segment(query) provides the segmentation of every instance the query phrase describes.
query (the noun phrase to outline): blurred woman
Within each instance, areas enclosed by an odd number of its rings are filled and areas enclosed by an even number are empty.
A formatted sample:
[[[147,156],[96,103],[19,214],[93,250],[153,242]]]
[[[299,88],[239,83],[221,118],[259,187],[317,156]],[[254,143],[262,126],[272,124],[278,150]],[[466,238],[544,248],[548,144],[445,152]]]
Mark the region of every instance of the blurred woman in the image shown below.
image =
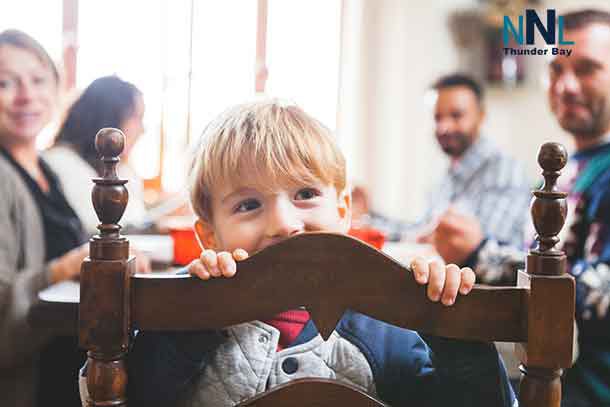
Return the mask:
[[[27,315],[39,291],[56,282],[77,278],[82,261],[88,252],[81,222],[63,195],[57,176],[38,155],[35,142],[39,133],[51,120],[57,103],[59,75],[50,57],[40,44],[24,33],[14,30],[0,32],[0,180],[0,286],[0,398],[4,406],[30,407],[35,406],[79,406],[76,372],[84,359],[84,353],[78,350],[75,337],[54,338],[51,330],[34,327],[28,323]]]
[[[44,153],[44,157],[54,171],[59,175],[67,200],[75,210],[89,233],[95,233],[98,220],[91,203],[90,193],[92,185],[91,179],[101,175],[100,160],[95,149],[94,140],[97,133],[101,128],[112,127],[121,129],[127,138],[119,167],[119,175],[129,180],[127,187],[129,191],[129,203],[122,219],[123,225],[140,225],[146,220],[146,209],[144,203],[142,182],[128,164],[128,158],[132,148],[144,131],[142,120],[144,113],[144,102],[141,92],[133,85],[115,76],[108,76],[95,79],[74,103],[69,110],[59,131],[53,147]]]

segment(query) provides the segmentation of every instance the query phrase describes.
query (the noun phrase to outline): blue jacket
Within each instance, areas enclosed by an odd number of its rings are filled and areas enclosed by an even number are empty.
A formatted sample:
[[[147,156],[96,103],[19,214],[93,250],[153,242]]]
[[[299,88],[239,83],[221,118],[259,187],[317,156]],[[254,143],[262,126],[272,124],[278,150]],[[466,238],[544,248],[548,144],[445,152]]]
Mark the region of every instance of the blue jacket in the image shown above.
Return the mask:
[[[434,406],[447,405],[475,407],[480,406],[516,406],[517,402],[509,382],[502,362],[493,344],[452,340],[429,336],[423,337],[413,331],[396,327],[352,311],[347,311],[338,324],[333,334],[355,346],[361,353],[370,367],[377,397],[392,405],[403,405]],[[214,361],[214,356],[228,339],[228,335],[222,331],[207,331],[192,333],[168,333],[140,332],[135,339],[128,363],[129,369],[129,405],[170,405],[190,392],[206,369]],[[290,348],[299,346],[320,339],[314,323],[310,320]]]

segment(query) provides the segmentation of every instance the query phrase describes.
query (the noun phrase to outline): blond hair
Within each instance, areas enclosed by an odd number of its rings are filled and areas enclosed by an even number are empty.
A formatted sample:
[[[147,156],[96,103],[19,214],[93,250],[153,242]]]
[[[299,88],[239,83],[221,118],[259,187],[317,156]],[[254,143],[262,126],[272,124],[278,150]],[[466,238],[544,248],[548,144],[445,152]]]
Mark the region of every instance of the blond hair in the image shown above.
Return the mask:
[[[21,31],[14,29],[10,29],[0,32],[0,46],[9,45],[29,52],[35,56],[44,66],[50,70],[56,83],[59,83],[60,78],[58,69],[52,59],[42,45],[32,37]]]
[[[211,190],[222,183],[237,184],[240,177],[246,174],[256,177],[257,185],[271,191],[286,184],[295,185],[321,182],[327,185],[333,185],[340,194],[346,187],[345,159],[332,138],[331,131],[318,121],[293,104],[287,104],[275,99],[240,104],[227,110],[210,123],[203,133],[201,143],[193,161],[190,183],[191,189],[191,202],[195,212],[199,218],[208,221],[212,220],[211,201]]]

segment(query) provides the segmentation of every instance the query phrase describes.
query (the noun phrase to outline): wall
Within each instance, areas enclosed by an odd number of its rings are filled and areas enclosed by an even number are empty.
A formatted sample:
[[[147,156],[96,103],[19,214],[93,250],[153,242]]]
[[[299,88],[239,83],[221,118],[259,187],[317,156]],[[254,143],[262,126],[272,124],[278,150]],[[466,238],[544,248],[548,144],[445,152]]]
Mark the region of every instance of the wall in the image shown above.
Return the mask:
[[[339,142],[346,153],[353,182],[366,186],[372,193],[374,207],[388,214],[405,219],[413,218],[423,204],[423,191],[428,183],[431,164],[442,165],[441,157],[432,141],[430,113],[423,100],[428,84],[439,74],[455,64],[454,51],[450,45],[445,25],[437,22],[439,17],[447,14],[452,6],[438,2],[414,10],[412,3],[398,0],[354,1],[345,0],[343,12],[342,48],[342,64],[338,116],[337,122]]]

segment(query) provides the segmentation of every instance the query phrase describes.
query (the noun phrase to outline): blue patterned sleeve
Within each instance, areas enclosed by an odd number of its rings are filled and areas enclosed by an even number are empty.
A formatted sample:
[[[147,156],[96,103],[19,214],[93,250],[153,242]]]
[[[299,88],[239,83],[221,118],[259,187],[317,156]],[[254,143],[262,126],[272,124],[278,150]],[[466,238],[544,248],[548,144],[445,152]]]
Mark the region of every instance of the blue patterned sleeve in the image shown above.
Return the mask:
[[[588,327],[610,339],[610,325],[606,323],[598,324],[609,320],[610,294],[610,172],[608,172],[594,183],[587,192],[576,209],[577,224],[570,229],[570,236],[565,240],[573,246],[568,254],[571,265],[570,273],[576,278],[576,318]]]
[[[594,246],[600,250],[598,257],[593,255],[593,259],[582,259],[575,262],[571,269],[571,274],[576,278],[576,317],[585,323],[589,322],[594,323],[597,321],[609,321],[610,295],[610,241],[607,230],[602,230],[602,228],[594,228],[593,233],[589,235]],[[608,327],[603,330],[609,333],[606,335],[610,338],[610,325],[604,324]]]
[[[499,241],[487,236],[469,257],[464,265],[472,268],[476,274],[476,282],[491,285],[514,285],[516,281],[516,271],[523,268],[526,254],[522,249],[516,246]]]

